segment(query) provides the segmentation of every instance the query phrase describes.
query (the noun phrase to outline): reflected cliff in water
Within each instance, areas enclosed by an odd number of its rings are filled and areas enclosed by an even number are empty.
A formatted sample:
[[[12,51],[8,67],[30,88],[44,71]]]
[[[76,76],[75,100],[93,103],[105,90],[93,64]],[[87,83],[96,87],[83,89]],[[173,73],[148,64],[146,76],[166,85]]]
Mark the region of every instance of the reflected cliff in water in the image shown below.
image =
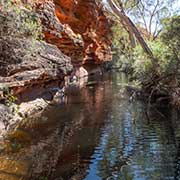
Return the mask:
[[[0,165],[0,179],[5,180],[102,180],[143,180],[180,179],[180,125],[179,114],[174,110],[168,110],[171,108],[165,107],[161,108],[157,107],[151,107],[150,116],[148,119],[145,112],[146,106],[142,101],[129,101],[129,97],[123,87],[127,79],[124,75],[120,74],[108,75],[99,80],[90,79],[86,87],[81,88],[80,91],[76,86],[68,90],[68,94],[65,98],[63,103],[58,106],[50,106],[47,111],[43,113],[41,118],[36,118],[29,120],[20,126],[15,133],[2,144],[6,149],[1,148]]]

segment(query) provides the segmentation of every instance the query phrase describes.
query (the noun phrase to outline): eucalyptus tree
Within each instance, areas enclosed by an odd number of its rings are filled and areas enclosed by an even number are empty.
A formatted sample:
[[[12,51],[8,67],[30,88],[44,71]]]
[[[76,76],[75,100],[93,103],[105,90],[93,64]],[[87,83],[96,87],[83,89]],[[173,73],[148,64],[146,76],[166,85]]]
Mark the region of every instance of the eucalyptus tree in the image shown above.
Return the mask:
[[[129,33],[130,33],[134,36],[135,36],[137,40],[143,49],[146,53],[148,55],[153,58],[153,54],[151,50],[145,41],[140,32],[136,26],[127,14],[125,10],[124,3],[123,1],[119,0],[107,0],[108,4],[109,4],[110,10],[114,15],[115,16],[121,21],[125,28],[127,28]]]
[[[127,7],[127,12],[132,18],[134,23],[139,25],[141,27],[146,31],[148,36],[147,35],[148,40],[154,40],[158,36],[162,29],[161,20],[165,18],[170,17],[173,13],[173,3],[178,0],[131,0],[134,1],[130,7]],[[126,1],[125,4],[127,3],[127,0],[124,1]]]
[[[128,33],[133,46],[135,45],[134,42],[134,38],[137,40],[147,55],[151,57],[153,64],[157,65],[156,64],[155,59],[152,51],[146,42],[142,34],[142,31],[144,31],[146,35],[146,39],[151,40],[153,40],[158,36],[162,29],[161,22],[162,19],[168,17],[173,13],[173,9],[172,7],[173,3],[178,0],[104,0],[104,1],[109,4],[106,6],[108,10],[113,16],[117,18],[127,31]]]

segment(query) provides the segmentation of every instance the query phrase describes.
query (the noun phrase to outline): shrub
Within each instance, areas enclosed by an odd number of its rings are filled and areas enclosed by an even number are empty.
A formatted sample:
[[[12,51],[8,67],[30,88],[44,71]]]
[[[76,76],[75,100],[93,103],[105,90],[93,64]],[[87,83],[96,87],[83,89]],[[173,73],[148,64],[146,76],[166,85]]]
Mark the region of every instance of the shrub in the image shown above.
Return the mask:
[[[180,46],[180,45],[180,16],[175,16],[173,17],[164,19],[163,22],[163,32],[161,34],[161,38],[162,42],[172,49],[177,50],[178,53]]]
[[[42,30],[40,21],[32,7],[26,6],[26,7],[21,5],[21,4],[16,3],[16,4],[9,0],[8,1],[4,0],[0,0],[0,5],[2,8],[2,10],[0,12],[0,25],[1,23],[0,30],[0,35],[1,37],[8,36],[18,37],[23,38],[21,37],[29,38],[40,39],[42,36]]]
[[[148,44],[152,50],[153,54],[155,58],[158,62],[159,67],[158,70],[159,75],[162,76],[168,74],[170,74],[176,72],[177,66],[177,65],[179,62],[179,61],[173,50],[168,46],[161,40],[155,40],[157,41],[148,42]],[[137,46],[134,50],[134,62],[133,66],[134,70],[134,75],[142,80],[147,78],[147,77],[152,71],[152,62],[150,58],[145,54],[140,46]]]
[[[134,74],[135,78],[139,79],[139,80],[143,81],[144,77],[146,80],[146,77],[149,73],[150,72],[152,67],[152,63],[151,61],[143,50],[140,45],[139,45],[134,48],[133,61],[134,59],[133,63],[132,67],[133,65]]]
[[[128,72],[131,72],[132,62],[133,48],[131,43],[129,39],[129,35],[122,25],[118,23],[114,23],[112,27],[113,41],[113,47],[114,55],[113,62],[113,66],[117,68],[120,68],[120,70]]]

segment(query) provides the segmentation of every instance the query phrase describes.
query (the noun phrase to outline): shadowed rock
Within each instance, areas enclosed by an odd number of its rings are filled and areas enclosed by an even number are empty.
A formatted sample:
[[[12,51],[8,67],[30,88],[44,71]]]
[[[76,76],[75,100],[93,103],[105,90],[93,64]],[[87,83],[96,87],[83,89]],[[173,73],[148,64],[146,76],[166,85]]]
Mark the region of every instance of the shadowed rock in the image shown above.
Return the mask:
[[[48,44],[44,42],[35,41],[35,39],[33,43],[30,39],[10,38],[12,39],[0,38],[0,61],[3,62],[0,67],[0,83],[14,89],[16,93],[17,92],[23,91],[26,87],[41,84],[50,80],[62,80],[63,82],[65,76],[71,73],[72,67],[70,58],[65,55],[55,46]]]

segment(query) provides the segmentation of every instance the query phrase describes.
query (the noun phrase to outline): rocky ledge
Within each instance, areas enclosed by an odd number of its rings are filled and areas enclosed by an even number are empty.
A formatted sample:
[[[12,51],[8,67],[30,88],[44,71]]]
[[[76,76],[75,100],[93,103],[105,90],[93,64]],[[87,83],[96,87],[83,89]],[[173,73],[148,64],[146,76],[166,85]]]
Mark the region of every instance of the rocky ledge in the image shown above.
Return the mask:
[[[36,41],[32,42],[31,39],[26,39],[14,38],[8,39],[4,38],[0,38],[0,50],[1,48],[0,55],[1,60],[0,73],[0,86],[7,86],[12,89],[13,89],[15,94],[19,93],[27,88],[40,84],[46,83],[52,80],[58,80],[63,81],[65,76],[69,76],[73,69],[71,62],[71,59],[62,53],[56,46],[48,44],[42,41]]]

